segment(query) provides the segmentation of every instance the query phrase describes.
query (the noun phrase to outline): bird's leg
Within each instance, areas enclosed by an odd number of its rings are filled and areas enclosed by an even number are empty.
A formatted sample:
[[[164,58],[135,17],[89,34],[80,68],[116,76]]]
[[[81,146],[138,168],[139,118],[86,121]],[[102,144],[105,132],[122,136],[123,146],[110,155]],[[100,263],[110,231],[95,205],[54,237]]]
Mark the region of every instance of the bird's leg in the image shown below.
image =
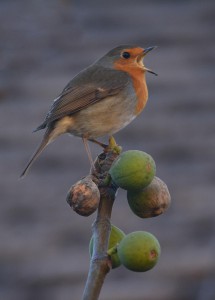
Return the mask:
[[[94,139],[87,139],[90,141],[100,146],[105,149],[109,146],[105,144],[98,141]]]
[[[110,136],[108,145],[105,144],[98,141],[94,139],[89,139],[85,137],[82,137],[85,148],[90,162],[93,169],[95,169],[95,168],[91,153],[88,143],[88,141],[90,141],[100,146],[104,149],[104,153],[112,152],[112,151],[118,154],[120,154],[122,150],[123,149],[119,146],[117,144],[113,136]]]
[[[83,142],[88,156],[90,163],[93,169],[95,169],[94,163],[92,157],[89,145],[88,144],[88,139],[83,137],[82,137]]]
[[[108,147],[112,149],[117,146],[116,142],[113,136],[110,136],[109,138],[109,142]]]
[[[113,136],[110,136],[109,139],[109,143],[107,147],[106,149],[105,147],[105,151],[107,152],[112,151],[119,154],[121,153],[122,149],[120,146],[118,146]]]

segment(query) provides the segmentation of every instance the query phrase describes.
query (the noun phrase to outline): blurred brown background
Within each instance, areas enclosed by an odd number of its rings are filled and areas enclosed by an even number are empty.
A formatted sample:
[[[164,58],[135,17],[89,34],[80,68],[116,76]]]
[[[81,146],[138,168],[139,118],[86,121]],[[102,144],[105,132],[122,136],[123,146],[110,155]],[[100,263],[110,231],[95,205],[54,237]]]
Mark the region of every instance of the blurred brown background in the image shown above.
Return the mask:
[[[81,140],[73,137],[63,136],[45,150],[24,180],[19,181],[18,177],[41,138],[43,132],[31,134],[32,130],[40,124],[54,99],[75,74],[114,47],[121,44],[137,44],[144,47],[155,45],[160,46],[148,55],[145,61],[146,66],[158,73],[158,78],[148,73],[149,101],[142,115],[115,137],[124,150],[133,149],[144,150],[153,156],[157,165],[157,175],[167,183],[172,196],[172,206],[163,216],[144,220],[133,215],[127,204],[125,192],[120,191],[114,207],[112,221],[127,233],[137,230],[148,230],[160,240],[162,253],[159,263],[153,270],[145,273],[133,273],[122,267],[111,272],[106,279],[101,295],[100,300],[215,300],[215,157],[215,102],[214,98],[215,74],[215,1],[112,1],[27,0],[13,1],[0,0],[0,170],[1,174],[0,185],[1,200],[0,219],[0,299],[14,300],[81,299],[89,265],[88,244],[91,234],[91,228],[95,215],[86,218],[76,215],[66,203],[66,195],[70,186],[88,173],[89,163]],[[100,151],[99,147],[91,145],[94,158]]]

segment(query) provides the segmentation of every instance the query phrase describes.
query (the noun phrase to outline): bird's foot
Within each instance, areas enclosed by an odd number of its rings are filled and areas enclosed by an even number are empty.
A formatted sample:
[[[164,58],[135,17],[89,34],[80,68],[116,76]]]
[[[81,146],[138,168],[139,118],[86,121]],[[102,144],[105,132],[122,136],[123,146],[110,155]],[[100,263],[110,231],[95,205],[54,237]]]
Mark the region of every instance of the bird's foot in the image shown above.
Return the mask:
[[[106,153],[109,152],[113,152],[117,154],[120,154],[122,150],[122,147],[118,145],[117,144],[113,136],[110,136],[109,140],[109,144],[104,148],[104,152]]]

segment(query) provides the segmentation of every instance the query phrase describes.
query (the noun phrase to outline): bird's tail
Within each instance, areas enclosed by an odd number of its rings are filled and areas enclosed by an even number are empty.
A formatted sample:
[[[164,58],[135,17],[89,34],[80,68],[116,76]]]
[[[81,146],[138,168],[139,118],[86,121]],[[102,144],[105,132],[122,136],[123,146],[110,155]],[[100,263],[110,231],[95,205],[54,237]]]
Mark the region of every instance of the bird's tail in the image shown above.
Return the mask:
[[[24,170],[20,176],[20,178],[24,178],[28,171],[31,166],[38,157],[50,142],[52,142],[54,139],[52,132],[52,131],[48,128],[45,134],[41,143],[29,161],[27,165]]]

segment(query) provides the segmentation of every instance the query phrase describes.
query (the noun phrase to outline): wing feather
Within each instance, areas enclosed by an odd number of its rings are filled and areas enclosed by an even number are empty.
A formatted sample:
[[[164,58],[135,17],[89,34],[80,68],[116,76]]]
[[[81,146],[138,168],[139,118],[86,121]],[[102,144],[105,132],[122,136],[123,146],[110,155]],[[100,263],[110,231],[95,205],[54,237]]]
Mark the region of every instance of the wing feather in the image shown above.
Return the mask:
[[[109,72],[106,70],[101,77],[100,84],[95,84],[93,78],[95,76],[95,72],[92,72],[91,76],[88,76],[89,79],[84,82],[77,84],[77,80],[76,77],[68,84],[58,98],[54,100],[53,104],[44,121],[36,130],[44,129],[49,123],[54,121],[67,115],[71,115],[101,100],[109,96],[117,95],[120,91],[124,89],[129,82],[129,79],[125,72],[110,70]],[[84,77],[82,73],[82,82]]]

